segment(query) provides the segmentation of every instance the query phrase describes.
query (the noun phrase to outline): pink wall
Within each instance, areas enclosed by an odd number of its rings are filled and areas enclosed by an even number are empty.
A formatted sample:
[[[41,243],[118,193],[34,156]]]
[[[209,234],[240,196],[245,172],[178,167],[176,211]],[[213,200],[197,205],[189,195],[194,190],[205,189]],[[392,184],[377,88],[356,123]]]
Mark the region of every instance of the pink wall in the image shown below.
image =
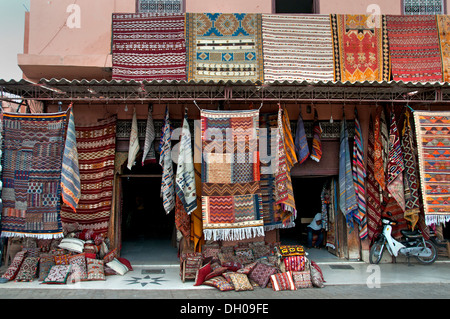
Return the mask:
[[[225,0],[227,1],[219,0],[186,0],[185,3],[186,8],[186,12],[199,13],[205,12],[224,13],[272,13],[272,0]]]

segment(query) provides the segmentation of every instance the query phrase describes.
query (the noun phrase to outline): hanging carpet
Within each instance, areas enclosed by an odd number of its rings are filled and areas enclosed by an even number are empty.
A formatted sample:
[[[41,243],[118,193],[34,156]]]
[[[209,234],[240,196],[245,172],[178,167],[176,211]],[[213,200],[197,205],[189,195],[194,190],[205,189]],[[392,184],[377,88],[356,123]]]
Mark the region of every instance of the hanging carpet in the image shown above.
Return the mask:
[[[81,186],[81,194],[76,213],[67,205],[62,205],[61,212],[61,218],[63,223],[67,224],[74,223],[78,223],[80,229],[92,230],[98,233],[106,233],[108,230],[112,205],[113,187],[115,164],[114,166],[116,143],[116,117],[112,117],[94,124],[76,126],[76,136],[79,161],[79,166]]]
[[[1,225],[1,237],[32,237],[42,239],[49,239],[63,237],[63,233],[60,213],[61,187],[61,172],[67,116],[66,112],[62,113],[34,114],[3,113],[3,185],[2,195],[3,207]]]
[[[186,43],[184,31],[185,19],[184,14],[178,14],[162,13],[158,14],[150,13],[143,13],[133,14],[113,14],[112,21],[112,56],[113,70],[112,76],[114,80],[133,80],[138,81],[149,80],[186,80]]]
[[[387,26],[389,42],[389,48],[391,57],[392,79],[396,81],[410,82],[409,81],[427,82],[442,81],[442,68],[440,48],[436,19],[436,15],[387,15]]]
[[[372,15],[350,15],[332,14],[331,17],[333,33],[333,40],[335,56],[335,81],[348,81],[352,82],[361,81],[388,81],[390,76],[389,61],[389,52],[385,16],[381,15],[372,22]]]
[[[187,64],[188,80],[221,81],[263,81],[263,66],[261,20],[261,14],[213,13],[186,13]]]
[[[264,227],[262,211],[262,202],[260,186],[260,170],[258,148],[259,110],[231,111],[219,111],[201,110],[202,156],[202,197],[203,231],[205,240],[238,240],[256,237],[264,235]]]
[[[450,82],[450,15],[436,15],[437,22],[440,48],[442,64],[443,80],[445,82]]]
[[[329,15],[288,15],[262,14],[262,23],[264,67],[264,81],[334,81],[333,60],[333,49]]]
[[[424,206],[425,220],[427,225],[436,224],[450,221],[450,203],[449,199],[450,177],[450,112],[440,111],[414,111],[415,130],[417,139],[418,154],[420,171],[420,183],[423,202]]]

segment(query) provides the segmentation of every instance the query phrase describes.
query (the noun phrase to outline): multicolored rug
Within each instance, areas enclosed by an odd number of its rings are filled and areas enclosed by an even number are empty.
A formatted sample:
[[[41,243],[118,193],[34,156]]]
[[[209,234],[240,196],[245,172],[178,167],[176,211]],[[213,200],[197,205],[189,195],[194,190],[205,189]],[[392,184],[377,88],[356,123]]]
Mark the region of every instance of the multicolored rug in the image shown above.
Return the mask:
[[[185,19],[184,14],[158,13],[143,13],[133,14],[129,14],[113,14],[112,19],[112,49],[113,79],[118,80],[133,80],[138,81],[149,80],[186,80],[186,51],[185,28]]]
[[[442,81],[443,78],[439,38],[437,28],[436,15],[386,15],[389,44],[391,59],[392,77],[394,81],[402,81],[406,82],[410,81],[425,82]]]
[[[371,242],[373,237],[378,231],[378,227],[380,226],[381,214],[381,195],[380,186],[375,177],[374,151],[375,139],[374,121],[370,115],[369,124],[369,132],[367,148],[367,162],[366,177],[367,211],[367,219],[368,237]]]
[[[329,15],[288,15],[262,14],[263,53],[264,57],[264,81],[334,81],[333,51],[333,47]]]
[[[450,177],[450,112],[440,111],[414,111],[415,131],[416,132],[420,174],[420,183],[426,223],[428,225],[441,223],[450,221],[450,200],[449,202]]]
[[[49,239],[63,237],[63,233],[60,213],[61,187],[61,172],[67,117],[67,113],[34,114],[3,113],[3,136],[4,140],[3,147],[3,186],[2,195],[3,207],[1,223],[1,237],[32,237],[42,239]]]
[[[389,51],[386,27],[386,22],[385,15],[381,15],[378,20],[372,21],[370,15],[350,15],[332,14],[331,18],[333,34],[333,40],[335,56],[335,81],[348,81],[352,82],[361,81],[388,81],[390,76],[389,61]]]
[[[437,15],[436,17],[437,21],[439,40],[441,55],[442,64],[443,78],[443,82],[450,82],[450,15]]]
[[[221,111],[201,110],[202,131],[202,197],[203,231],[205,240],[238,240],[256,237],[264,235],[264,225],[262,211],[262,202],[260,186],[260,170],[258,148],[259,110]]]
[[[62,205],[61,210],[61,218],[63,223],[67,224],[74,223],[78,223],[80,229],[87,229],[92,230],[97,233],[107,233],[109,225],[112,204],[114,173],[115,166],[114,166],[116,143],[116,117],[112,117],[94,124],[82,126],[77,124],[76,129],[76,135],[79,160],[79,166],[81,186],[81,194],[76,213],[67,205]]]
[[[263,66],[261,20],[261,14],[215,13],[186,13],[186,35],[188,58],[187,72],[188,80],[221,81],[263,81]]]

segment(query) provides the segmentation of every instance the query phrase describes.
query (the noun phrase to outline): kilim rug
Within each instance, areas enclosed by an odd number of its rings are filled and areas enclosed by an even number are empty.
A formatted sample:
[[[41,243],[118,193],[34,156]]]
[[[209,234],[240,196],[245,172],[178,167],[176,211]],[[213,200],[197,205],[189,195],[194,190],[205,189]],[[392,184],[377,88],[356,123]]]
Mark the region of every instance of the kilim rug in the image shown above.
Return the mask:
[[[363,139],[358,113],[355,107],[355,129],[353,151],[352,165],[353,177],[354,185],[358,208],[354,215],[354,217],[357,221],[359,225],[359,235],[361,239],[367,238],[368,232],[367,228],[366,207],[366,192],[365,187],[366,171],[364,161],[364,150]]]
[[[386,20],[384,15],[380,15],[378,20],[372,21],[371,15],[351,15],[331,14],[332,23],[335,64],[335,81],[348,81],[352,82],[361,81],[388,81],[390,76],[389,61],[389,52],[386,25]]]
[[[423,82],[442,81],[442,67],[439,40],[435,15],[387,15],[387,25],[390,53],[391,57],[392,79],[395,81],[414,81]]]
[[[389,212],[393,215],[389,218],[391,218],[397,222],[397,225],[394,225],[392,231],[392,236],[398,240],[402,238],[401,230],[405,230],[408,229],[407,221],[404,218],[404,212],[394,197],[388,197],[387,200],[387,204],[384,212]],[[383,212],[383,216],[385,216],[384,214]]]
[[[148,113],[147,117],[145,137],[144,146],[141,165],[143,166],[148,163],[156,163],[156,154],[154,145],[154,141],[156,136],[153,120],[152,112],[154,107],[150,106],[148,108]]]
[[[297,153],[297,155],[298,163],[301,164],[308,159],[308,158],[310,154],[309,147],[304,127],[303,120],[301,112],[300,111],[299,116],[297,122],[297,126],[295,136],[295,149]]]
[[[398,130],[395,115],[393,110],[391,113],[389,144],[389,153],[387,169],[387,188],[391,196],[395,198],[398,204],[404,212],[405,210],[404,187],[403,182],[403,177],[404,165],[402,148]]]
[[[188,80],[221,81],[263,81],[263,67],[261,21],[261,14],[213,13],[186,13],[187,64]]]
[[[333,47],[329,15],[291,15],[285,14],[281,15],[267,14],[262,14],[262,21],[263,46],[264,66],[264,81],[334,81],[333,58]]]
[[[354,212],[356,211],[358,207],[354,185],[353,181],[351,157],[349,146],[348,137],[348,131],[345,117],[344,113],[342,123],[341,121],[340,138],[339,165],[339,203],[340,209],[346,218],[347,222],[353,227],[353,223],[352,221]]]
[[[130,171],[135,164],[135,160],[139,150],[140,149],[138,133],[138,126],[137,121],[136,110],[134,109],[133,111],[132,124],[130,133],[129,146],[128,154],[127,167]]]
[[[62,205],[61,212],[61,218],[63,223],[67,224],[74,223],[78,223],[80,229],[87,229],[92,230],[97,233],[107,233],[109,224],[112,204],[114,173],[115,166],[114,166],[116,142],[116,117],[112,117],[94,124],[76,126],[76,135],[79,160],[79,166],[81,186],[81,194],[76,213],[73,212],[71,208],[66,205]]]
[[[443,111],[439,112],[414,111],[415,130],[417,141],[421,190],[424,207],[425,219],[427,225],[442,223],[450,221],[450,204],[449,200],[450,178],[450,112]]]
[[[76,212],[76,208],[81,195],[81,187],[78,157],[78,153],[76,141],[76,132],[73,111],[72,105],[68,109],[69,116],[63,157],[62,161],[61,182],[62,193],[61,194],[63,202],[67,205],[71,207],[74,212]]]
[[[313,139],[311,149],[311,153],[310,158],[316,162],[320,162],[322,155],[322,144],[321,140],[322,130],[320,123],[318,119],[318,114],[316,108],[314,111],[313,133]]]
[[[418,167],[416,157],[416,150],[414,142],[413,133],[410,122],[410,113],[406,112],[405,116],[402,134],[402,145],[404,165],[405,166],[404,175],[405,197],[405,219],[409,221],[411,224],[412,229],[414,229],[419,219],[420,207],[419,182],[418,173]]]
[[[439,40],[441,56],[442,63],[443,79],[444,82],[450,82],[450,16],[446,15],[437,15],[436,17],[437,21]]]
[[[259,110],[233,111],[219,111],[201,110],[202,133],[202,197],[203,231],[205,240],[237,240],[256,237],[264,235],[261,192],[260,187],[260,170],[258,148]]]
[[[160,194],[163,201],[163,206],[167,215],[175,206],[175,178],[173,170],[173,166],[171,140],[171,125],[169,115],[169,109],[167,105],[165,112],[165,116],[164,123],[161,134],[160,145],[160,154],[159,163],[162,169],[161,189]]]
[[[369,132],[367,150],[367,162],[366,177],[367,211],[367,219],[368,237],[371,242],[373,237],[378,231],[378,228],[380,224],[381,216],[381,204],[380,206],[381,195],[380,186],[375,177],[374,151],[375,137],[374,122],[371,115],[369,121]]]
[[[158,14],[144,13],[137,14],[113,14],[112,21],[112,49],[113,79],[118,80],[134,80],[138,81],[149,80],[186,80],[186,59],[185,22],[184,14],[178,14],[162,13]]]
[[[3,113],[3,158],[2,162],[3,172],[3,186],[2,195],[3,207],[1,225],[1,237],[33,237],[43,239],[49,239],[63,237],[60,209],[61,191],[61,171],[67,115],[63,113],[35,114]]]

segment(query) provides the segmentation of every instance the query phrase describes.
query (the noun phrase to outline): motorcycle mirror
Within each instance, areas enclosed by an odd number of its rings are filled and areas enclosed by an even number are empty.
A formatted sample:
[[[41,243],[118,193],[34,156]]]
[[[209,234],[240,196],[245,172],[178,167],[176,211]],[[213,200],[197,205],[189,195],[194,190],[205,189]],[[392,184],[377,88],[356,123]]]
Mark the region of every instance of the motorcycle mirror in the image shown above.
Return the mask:
[[[391,212],[387,212],[386,214],[391,217],[392,217],[392,213]]]

